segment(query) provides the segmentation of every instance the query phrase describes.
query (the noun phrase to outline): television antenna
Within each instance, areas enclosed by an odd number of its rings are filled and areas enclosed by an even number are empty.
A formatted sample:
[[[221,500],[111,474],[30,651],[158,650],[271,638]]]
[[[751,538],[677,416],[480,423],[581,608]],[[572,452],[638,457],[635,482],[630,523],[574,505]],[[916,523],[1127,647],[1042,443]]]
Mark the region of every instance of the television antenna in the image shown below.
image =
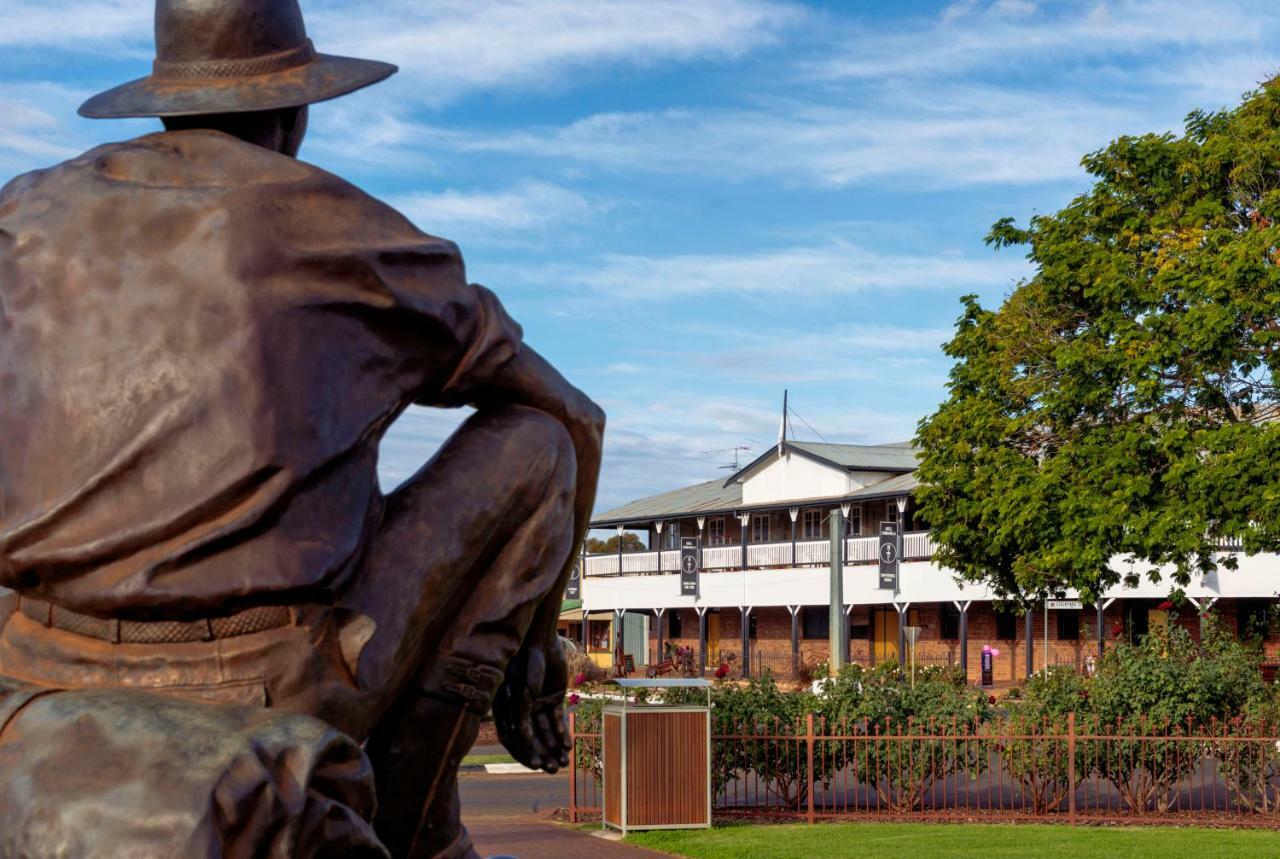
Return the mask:
[[[740,453],[749,452],[753,448],[748,445],[742,444],[729,448],[705,451],[704,450],[703,455],[709,455],[732,454],[732,462],[717,467],[721,470],[730,470],[735,472],[740,470]]]

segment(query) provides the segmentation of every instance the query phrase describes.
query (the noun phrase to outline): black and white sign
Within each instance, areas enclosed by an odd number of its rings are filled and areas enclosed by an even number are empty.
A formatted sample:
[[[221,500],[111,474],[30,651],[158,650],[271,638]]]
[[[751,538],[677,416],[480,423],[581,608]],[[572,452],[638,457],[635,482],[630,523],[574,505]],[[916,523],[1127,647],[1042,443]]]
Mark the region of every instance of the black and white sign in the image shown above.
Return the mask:
[[[698,538],[681,538],[681,595],[697,597],[699,592],[700,547]]]
[[[899,565],[901,550],[899,528],[898,524],[894,522],[881,522],[880,526],[879,539],[879,589],[898,591]]]
[[[1077,600],[1058,599],[1056,600],[1046,600],[1046,608],[1050,610],[1060,610],[1064,611],[1079,610],[1083,608],[1081,601]]]
[[[570,576],[566,588],[564,598],[567,600],[577,600],[581,598],[580,578],[581,572],[581,561],[575,562],[570,572]]]

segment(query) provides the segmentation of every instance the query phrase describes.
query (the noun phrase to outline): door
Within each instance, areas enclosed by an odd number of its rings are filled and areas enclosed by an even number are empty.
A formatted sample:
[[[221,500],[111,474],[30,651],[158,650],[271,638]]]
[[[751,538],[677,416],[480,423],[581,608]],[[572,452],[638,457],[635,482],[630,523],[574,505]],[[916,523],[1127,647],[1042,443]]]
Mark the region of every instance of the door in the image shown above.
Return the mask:
[[[898,662],[899,652],[899,615],[896,609],[892,607],[872,608],[872,640],[873,658],[876,664],[886,661]],[[905,622],[907,626],[919,626],[917,609],[911,608],[907,610]]]
[[[708,666],[713,669],[719,666],[720,662],[719,642],[720,636],[720,617],[718,613],[708,611],[706,615],[707,639],[707,656]]]
[[[873,647],[873,659],[877,664],[886,661],[896,662],[898,658],[898,614],[895,608],[876,607],[872,609],[873,617],[872,639]]]

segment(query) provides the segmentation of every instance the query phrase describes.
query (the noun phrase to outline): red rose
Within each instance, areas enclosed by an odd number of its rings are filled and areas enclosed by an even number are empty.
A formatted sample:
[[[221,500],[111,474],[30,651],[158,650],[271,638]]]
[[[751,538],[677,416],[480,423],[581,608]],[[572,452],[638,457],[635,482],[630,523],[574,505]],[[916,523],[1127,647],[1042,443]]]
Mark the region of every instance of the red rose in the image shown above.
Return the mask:
[[[568,704],[572,707],[577,705],[580,700],[580,696],[576,693],[571,693],[567,699]]]

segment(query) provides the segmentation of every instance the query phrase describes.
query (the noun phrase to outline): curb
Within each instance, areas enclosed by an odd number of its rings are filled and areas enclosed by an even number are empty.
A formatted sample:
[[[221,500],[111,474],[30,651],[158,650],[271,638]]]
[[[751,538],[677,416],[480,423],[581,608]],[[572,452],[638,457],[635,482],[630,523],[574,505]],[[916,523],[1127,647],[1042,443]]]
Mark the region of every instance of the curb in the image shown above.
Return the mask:
[[[543,770],[530,768],[518,763],[500,763],[498,764],[484,764],[464,765],[459,767],[459,773],[501,775],[518,774],[545,774]]]

